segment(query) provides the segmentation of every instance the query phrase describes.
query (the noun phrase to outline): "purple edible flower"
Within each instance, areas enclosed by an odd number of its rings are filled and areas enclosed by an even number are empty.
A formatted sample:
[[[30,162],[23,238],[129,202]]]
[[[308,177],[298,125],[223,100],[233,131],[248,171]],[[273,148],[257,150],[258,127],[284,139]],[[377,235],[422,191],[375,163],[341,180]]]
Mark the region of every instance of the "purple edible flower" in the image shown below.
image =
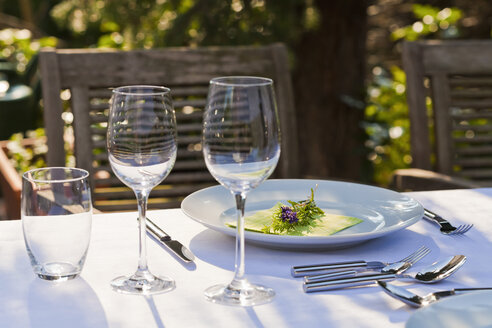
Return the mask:
[[[299,220],[297,217],[297,212],[293,212],[291,208],[286,206],[282,206],[281,209],[281,218],[283,222],[287,222],[287,221],[291,224],[298,222]]]

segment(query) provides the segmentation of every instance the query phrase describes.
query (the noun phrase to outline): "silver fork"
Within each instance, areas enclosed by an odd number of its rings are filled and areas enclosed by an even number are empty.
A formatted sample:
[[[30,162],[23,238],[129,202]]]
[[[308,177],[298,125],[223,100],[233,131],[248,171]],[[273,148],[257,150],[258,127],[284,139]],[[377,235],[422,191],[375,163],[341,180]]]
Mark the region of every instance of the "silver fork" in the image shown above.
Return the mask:
[[[379,271],[382,273],[391,273],[395,274],[402,273],[408,269],[414,264],[424,257],[429,253],[430,253],[430,249],[425,246],[421,246],[420,248],[413,253],[399,261],[391,263],[379,269],[373,271]],[[336,278],[356,276],[361,270],[348,270],[346,271],[341,271],[323,274],[308,276],[304,278],[305,282],[311,282],[323,280],[327,280]]]
[[[341,270],[350,270],[358,268],[362,268],[368,270],[394,270],[402,266],[408,265],[407,262],[415,257],[417,257],[424,253],[419,259],[428,254],[430,251],[427,247],[423,246],[414,252],[401,260],[391,263],[375,261],[368,262],[364,261],[358,261],[342,262],[321,264],[297,266],[291,267],[291,273],[293,277],[300,277],[317,275],[323,272],[330,272],[333,274],[337,274]],[[337,272],[332,272],[335,270],[340,270]],[[346,272],[348,271],[341,271]]]
[[[440,216],[426,209],[424,209],[424,218],[439,225],[441,233],[448,235],[458,235],[466,233],[469,230],[473,227],[473,224],[464,224],[457,227],[452,226],[448,221],[444,219]]]

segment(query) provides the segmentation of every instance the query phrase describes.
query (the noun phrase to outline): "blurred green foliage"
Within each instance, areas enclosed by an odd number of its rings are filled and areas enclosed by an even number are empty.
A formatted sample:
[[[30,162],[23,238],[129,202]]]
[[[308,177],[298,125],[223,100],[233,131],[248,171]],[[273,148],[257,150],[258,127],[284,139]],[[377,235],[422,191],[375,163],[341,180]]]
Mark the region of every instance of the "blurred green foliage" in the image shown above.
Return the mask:
[[[26,29],[4,29],[0,31],[0,58],[15,64],[16,68],[19,73],[23,73],[28,65],[29,62],[36,53],[43,47],[55,47],[57,43],[57,39],[53,37],[46,37],[38,39],[33,39],[30,31]]]
[[[457,37],[459,32],[457,24],[462,17],[462,11],[454,7],[441,9],[428,5],[415,4],[413,7],[413,13],[418,20],[411,25],[406,26],[397,29],[392,32],[391,37],[393,41],[404,39],[408,41],[414,41],[426,36],[430,36],[436,39],[444,39]]]
[[[11,136],[7,145],[7,154],[10,161],[19,174],[35,168],[46,167],[46,156],[48,149],[46,142],[45,128],[38,128],[34,130],[29,130],[24,133],[16,133]],[[73,128],[71,125],[73,119],[73,115],[67,111],[62,117],[65,122],[64,132],[66,161],[66,166],[71,167],[75,167],[75,161],[73,139]],[[24,143],[29,140],[28,144]]]
[[[368,97],[368,104],[366,108],[366,117],[368,120],[365,124],[365,128],[369,138],[366,142],[366,146],[373,150],[369,155],[369,160],[374,164],[374,181],[382,185],[386,185],[390,180],[393,169],[408,167],[411,163],[408,111],[406,103],[405,86],[405,74],[401,68],[394,66],[389,72],[384,71],[382,67],[377,66],[373,68],[373,80],[367,89]]]
[[[408,109],[405,92],[406,87],[404,70],[395,66],[388,69],[376,65],[372,70],[372,79],[367,89],[367,105],[365,111],[366,120],[364,126],[368,136],[366,146],[371,149],[368,158],[373,164],[374,174],[373,179],[375,183],[384,186],[388,186],[393,170],[410,167],[412,162],[410,151],[410,125],[408,117]],[[453,38],[459,36],[458,22],[462,15],[461,11],[456,8],[448,8],[440,9],[427,5],[413,5],[413,13],[417,19],[413,24],[397,29],[392,34],[392,39],[412,41],[425,38]],[[428,106],[431,106],[430,99],[428,99]]]
[[[30,80],[23,81],[22,77],[28,73],[31,62],[40,49],[44,47],[54,47],[58,44],[58,39],[54,37],[46,37],[34,39],[30,31],[26,29],[4,29],[0,31],[0,60],[5,61],[11,64],[15,67],[17,78],[29,85]],[[47,146],[44,138],[45,134],[44,128],[40,128],[33,130],[29,130],[24,133],[20,132],[14,134],[9,138],[10,142],[6,145],[9,158],[13,165],[20,174],[27,170],[46,166],[45,160],[45,156],[47,152]],[[23,145],[26,139],[32,139],[32,145]],[[33,72],[30,74],[35,74],[36,67],[32,67]],[[34,89],[37,86],[31,85]]]
[[[31,169],[44,167],[46,166],[45,157],[47,150],[46,140],[43,138],[45,135],[43,127],[38,129],[26,132],[26,138],[32,138],[34,144],[27,146],[22,142],[25,140],[23,133],[17,133],[11,136],[10,140],[7,144],[7,154],[12,164],[19,174]]]
[[[152,48],[168,46],[226,45],[265,44],[275,42],[291,43],[304,31],[317,25],[318,16],[311,0],[226,0],[123,0],[115,1],[89,0],[82,2],[75,0],[63,0],[51,10],[51,15],[60,28],[70,30],[73,36],[82,39],[88,39],[92,46],[124,49],[145,48]]]

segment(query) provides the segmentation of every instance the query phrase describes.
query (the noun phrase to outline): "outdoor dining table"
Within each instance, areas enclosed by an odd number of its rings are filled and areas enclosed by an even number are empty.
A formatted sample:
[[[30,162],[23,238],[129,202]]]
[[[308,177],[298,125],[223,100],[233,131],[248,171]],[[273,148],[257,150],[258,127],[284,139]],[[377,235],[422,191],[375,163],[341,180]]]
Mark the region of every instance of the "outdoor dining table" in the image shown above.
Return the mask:
[[[187,264],[180,261],[154,240],[148,239],[147,245],[149,268],[154,274],[172,277],[176,282],[176,289],[167,293],[150,296],[135,296],[115,293],[108,283],[117,276],[134,272],[138,256],[137,220],[135,212],[94,214],[90,247],[81,277],[65,282],[42,281],[33,274],[25,248],[21,220],[0,221],[0,327],[148,327],[387,327],[404,327],[406,322],[416,310],[389,296],[377,285],[307,294],[303,292],[301,279],[292,277],[289,270],[294,265],[353,260],[374,260],[393,261],[403,258],[422,245],[429,247],[432,252],[408,271],[413,272],[443,257],[459,254],[468,256],[465,265],[448,279],[432,285],[417,284],[413,282],[396,283],[421,294],[454,288],[492,286],[492,189],[480,189],[435,191],[408,193],[426,208],[443,216],[454,224],[473,223],[474,227],[464,235],[451,237],[440,233],[438,227],[429,221],[421,220],[409,227],[386,236],[344,249],[308,251],[289,249],[274,249],[246,244],[246,267],[248,280],[273,288],[277,293],[272,303],[246,308],[214,304],[204,300],[203,291],[209,286],[230,281],[233,275],[235,244],[234,238],[209,229],[189,218],[179,209],[149,211],[148,216],[165,231],[188,247],[196,256],[194,263]]]

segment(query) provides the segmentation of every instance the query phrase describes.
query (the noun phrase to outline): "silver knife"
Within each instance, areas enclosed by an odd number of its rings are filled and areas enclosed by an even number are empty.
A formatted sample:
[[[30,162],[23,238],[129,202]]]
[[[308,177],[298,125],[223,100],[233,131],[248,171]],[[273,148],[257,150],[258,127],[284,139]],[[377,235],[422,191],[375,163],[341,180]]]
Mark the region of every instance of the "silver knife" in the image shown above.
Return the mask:
[[[422,307],[437,301],[442,298],[450,296],[459,295],[475,291],[488,290],[492,290],[492,287],[472,288],[460,288],[444,291],[440,291],[429,294],[424,296],[420,296],[413,293],[401,287],[390,284],[383,281],[378,281],[378,283],[388,295],[398,299],[407,304],[413,307]]]
[[[193,253],[187,248],[178,241],[174,240],[152,221],[146,217],[146,223],[147,231],[175,254],[185,262],[190,262],[194,261],[195,257]]]

